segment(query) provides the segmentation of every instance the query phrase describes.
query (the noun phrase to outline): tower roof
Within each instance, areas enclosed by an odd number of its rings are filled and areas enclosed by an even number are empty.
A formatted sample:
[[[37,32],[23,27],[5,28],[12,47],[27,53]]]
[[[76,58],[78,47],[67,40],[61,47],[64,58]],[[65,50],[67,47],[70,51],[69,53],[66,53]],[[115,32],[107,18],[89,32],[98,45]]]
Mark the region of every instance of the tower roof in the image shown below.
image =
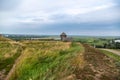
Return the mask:
[[[61,35],[66,35],[66,33],[64,32],[62,32]]]

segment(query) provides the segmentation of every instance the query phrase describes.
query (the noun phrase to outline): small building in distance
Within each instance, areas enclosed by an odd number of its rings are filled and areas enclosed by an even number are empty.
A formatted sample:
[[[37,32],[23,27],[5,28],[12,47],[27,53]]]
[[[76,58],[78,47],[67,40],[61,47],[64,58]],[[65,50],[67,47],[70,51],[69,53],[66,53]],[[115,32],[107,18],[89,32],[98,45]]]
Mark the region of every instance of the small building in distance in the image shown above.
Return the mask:
[[[61,41],[64,41],[67,37],[66,32],[65,34],[64,32],[60,34]]]
[[[120,43],[120,40],[114,40],[115,43]]]
[[[60,35],[61,41],[71,42],[72,40],[72,38],[71,37],[67,37],[66,33],[64,32],[63,31]]]

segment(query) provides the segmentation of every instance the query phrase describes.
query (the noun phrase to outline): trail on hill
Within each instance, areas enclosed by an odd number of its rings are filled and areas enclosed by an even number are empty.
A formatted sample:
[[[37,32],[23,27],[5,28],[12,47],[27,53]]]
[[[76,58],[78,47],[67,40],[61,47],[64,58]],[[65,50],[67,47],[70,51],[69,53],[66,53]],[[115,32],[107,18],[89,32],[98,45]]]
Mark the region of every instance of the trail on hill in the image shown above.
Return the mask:
[[[14,63],[14,59],[15,61],[16,59],[19,55],[19,52],[21,49],[19,44],[15,43],[16,42],[12,40],[4,37],[0,36],[0,80],[4,80],[9,72]]]
[[[15,70],[16,65],[17,65],[20,60],[22,56],[21,54],[16,60],[13,66],[8,74],[5,79],[5,80],[9,80],[10,77]]]
[[[21,54],[15,61],[15,62],[12,67],[5,79],[5,80],[9,80],[10,77],[14,71],[16,66],[20,60],[22,56],[23,51],[24,53],[24,48],[21,52]],[[25,47],[22,43],[18,42],[12,42],[12,44],[17,44],[21,46],[23,48],[24,47],[25,49]]]
[[[111,49],[101,49],[104,50],[111,52],[120,56],[120,51],[118,51]]]

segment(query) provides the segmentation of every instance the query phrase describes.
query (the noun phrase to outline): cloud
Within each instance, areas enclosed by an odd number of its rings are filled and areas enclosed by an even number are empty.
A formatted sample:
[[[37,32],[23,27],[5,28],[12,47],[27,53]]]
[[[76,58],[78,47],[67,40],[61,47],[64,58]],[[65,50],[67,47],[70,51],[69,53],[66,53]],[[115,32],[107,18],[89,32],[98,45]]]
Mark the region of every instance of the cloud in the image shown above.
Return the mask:
[[[98,11],[99,13],[99,9],[101,12],[101,10],[105,10],[110,8],[115,5],[113,4],[106,4],[108,5],[95,6],[91,8],[83,8],[75,9],[77,8],[73,9],[75,8],[71,9],[65,9],[61,12],[62,11],[56,11],[47,13],[45,12],[39,11],[41,12],[35,12],[24,14],[21,16],[19,16],[17,21],[14,22],[27,23],[31,23],[29,24],[34,23],[52,23],[56,22],[54,23],[64,21],[70,22],[68,21],[72,22],[69,20],[76,20],[74,21],[79,22],[80,20],[79,21],[80,17],[79,16],[83,14],[84,15],[85,13],[85,17],[81,17],[82,18],[84,18],[90,14],[90,16],[95,16],[91,14],[93,14]],[[86,20],[94,21],[90,19],[92,18],[90,18],[88,19],[85,20],[88,21]],[[96,16],[98,18],[102,18],[97,16]],[[81,22],[84,20],[85,19],[82,19]],[[109,11],[108,12],[109,14]]]
[[[46,22],[50,23],[57,22],[57,20],[60,21],[61,21],[61,19],[64,21],[70,21],[70,17],[72,20],[76,19],[76,20],[74,21],[79,22],[79,18],[75,17],[83,14],[89,14],[89,13],[101,10],[107,9],[113,7],[115,4],[110,1],[108,3],[108,0],[101,1],[95,0],[89,0],[85,1],[81,0],[72,1],[74,0],[69,0],[63,1],[65,0],[58,1],[54,0],[54,3],[48,0],[41,1],[37,0],[25,0],[21,2],[15,11],[14,11],[11,13],[15,15],[14,16],[10,15],[9,16],[11,17],[5,17],[7,14],[5,15],[3,15],[5,20],[1,19],[4,21],[7,19],[6,23],[9,22],[8,20],[12,19],[11,21],[17,23],[23,23],[21,22],[26,23],[48,23]],[[16,1],[12,0],[11,4],[12,2],[16,3]],[[63,15],[62,17],[57,17],[58,16],[60,16]],[[10,6],[4,5],[8,7]],[[94,14],[90,16],[92,16],[95,14],[93,13]],[[55,17],[56,17],[57,18],[55,20]],[[14,5],[13,7],[15,7]],[[9,11],[8,13],[9,15]],[[54,14],[55,16],[54,18]],[[5,4],[5,1],[4,2]],[[49,4],[50,3],[52,4]],[[8,19],[9,18],[11,19]],[[76,21],[77,20],[78,20],[78,21]]]
[[[115,27],[119,25],[118,24],[120,19],[119,9],[118,7],[119,3],[116,3],[117,0],[116,1],[110,0],[75,0],[77,1],[71,0],[49,0],[23,0],[19,1],[15,0],[0,0],[2,1],[0,7],[0,29],[4,29],[3,32],[6,31],[10,32],[14,31],[19,32],[23,30],[25,32],[26,30],[26,33],[31,32],[36,32],[36,30],[39,34],[39,31],[44,32],[48,32],[50,29],[52,33],[52,29],[57,30],[57,32],[59,32],[65,29],[66,30],[72,31],[73,29],[72,27],[73,25],[72,24],[77,25],[76,29],[72,32],[78,31],[80,26],[86,27],[85,29],[89,28],[89,29],[93,29],[93,27],[99,27],[103,26],[104,27],[113,25],[111,26]],[[84,25],[82,24],[86,24],[91,27],[90,28]],[[70,24],[71,25],[68,25],[66,24]],[[63,26],[62,27],[62,28],[59,27]],[[95,28],[96,30],[98,29],[96,28]],[[81,29],[81,30],[85,31],[82,29]],[[62,24],[64,25],[59,25]],[[7,28],[8,30],[5,29]],[[103,25],[100,25],[101,24]],[[9,30],[11,31],[8,31]],[[32,31],[33,30],[35,31]]]
[[[110,3],[106,5],[97,6],[93,9],[95,10],[100,10],[109,8],[115,6],[117,4]]]
[[[19,7],[19,3],[20,4],[22,0],[17,1],[19,0],[0,0],[0,11],[9,11],[13,10],[17,8],[18,5]]]

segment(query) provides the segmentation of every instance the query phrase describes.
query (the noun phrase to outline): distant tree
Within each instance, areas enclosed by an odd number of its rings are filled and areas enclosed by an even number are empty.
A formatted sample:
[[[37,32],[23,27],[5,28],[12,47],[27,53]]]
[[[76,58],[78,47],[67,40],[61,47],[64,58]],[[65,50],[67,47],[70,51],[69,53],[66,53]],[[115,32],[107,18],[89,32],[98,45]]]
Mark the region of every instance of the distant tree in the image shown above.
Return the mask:
[[[104,48],[107,48],[107,43],[104,43]]]
[[[116,49],[120,49],[120,43],[118,42],[116,42],[115,45]]]

